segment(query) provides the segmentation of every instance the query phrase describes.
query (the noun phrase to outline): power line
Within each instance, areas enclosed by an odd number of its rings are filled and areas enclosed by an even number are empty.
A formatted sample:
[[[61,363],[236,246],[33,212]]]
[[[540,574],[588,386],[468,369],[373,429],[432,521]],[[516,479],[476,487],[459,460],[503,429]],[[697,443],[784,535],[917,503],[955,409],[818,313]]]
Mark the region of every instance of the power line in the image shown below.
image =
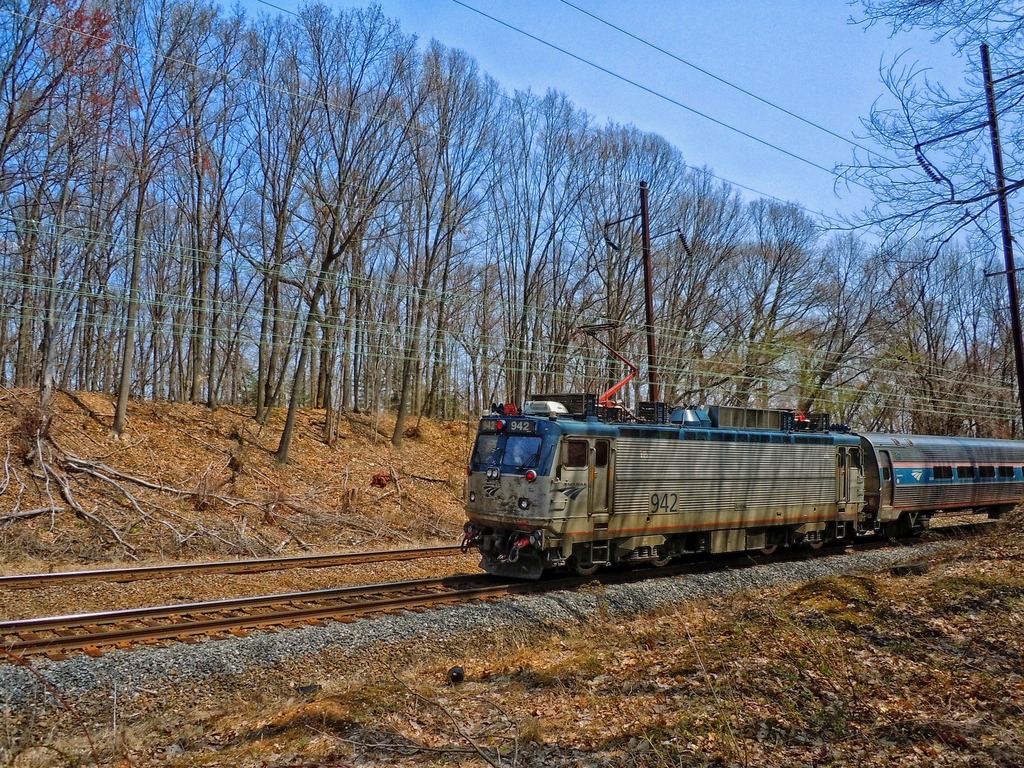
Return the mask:
[[[563,4],[616,31],[674,60],[765,105],[837,139],[891,163],[896,163],[877,151],[859,144],[848,137],[839,134],[776,103],[759,95],[669,51],[567,0],[560,0]]]
[[[256,78],[240,76],[223,70],[206,67],[192,61],[153,52],[154,56],[172,63],[191,67],[197,71],[220,76],[238,83],[248,84],[258,88],[297,98],[338,111],[347,111],[357,115],[359,110],[318,96],[291,90]],[[705,173],[718,180],[761,197],[785,204],[794,204],[775,195],[730,179],[703,168],[680,162],[681,166],[696,172]],[[38,22],[51,28],[106,43],[112,42],[113,38],[102,38],[73,27],[52,22],[40,17],[34,17],[3,8],[9,15]],[[808,214],[819,218],[827,224],[826,230],[836,230],[845,228],[844,223],[835,219],[820,211],[814,211],[800,204],[795,205]],[[265,5],[298,18],[299,14],[264,0],[256,0]],[[397,121],[390,116],[373,115],[374,119],[398,125]],[[414,132],[427,133],[430,129],[425,126],[413,125],[408,127]],[[140,52],[139,49],[122,41],[117,41],[120,47]],[[499,90],[495,95],[509,102],[513,101],[512,97]],[[815,166],[835,176],[834,172],[821,166]],[[439,131],[435,133],[442,141],[446,136]],[[567,52],[571,57],[575,55]]]
[[[706,173],[716,179],[723,182],[752,193],[764,198],[773,200],[780,203],[788,204],[792,201],[787,201],[774,195],[755,188],[718,175],[710,171],[690,165],[686,163],[682,163],[683,166],[693,171],[697,171]],[[801,205],[801,209],[805,210],[809,214],[818,217],[830,225],[829,229],[840,228],[835,225],[840,225],[843,223],[819,211],[814,211]],[[271,2],[267,0],[257,0],[258,3],[295,17],[299,17],[299,14],[293,11]],[[511,102],[512,98],[503,92],[499,92],[497,95],[507,101]],[[834,171],[828,170],[820,166],[816,166],[826,171],[835,176]],[[605,23],[609,23],[595,17],[594,18]],[[829,133],[832,133],[826,129],[822,129]],[[689,63],[684,61],[683,63]],[[848,141],[850,140],[846,139],[844,140]],[[855,144],[854,146],[860,146]]]
[[[663,93],[559,46],[474,7],[460,0],[450,1],[530,39],[638,89],[698,116],[728,130],[824,172],[837,179],[842,179],[835,171],[759,137],[711,116]],[[853,183],[870,190],[870,188],[855,179]]]
[[[683,378],[687,376],[712,377],[795,388],[792,361],[813,358],[815,347],[794,341],[750,341],[730,333],[724,326],[713,332],[693,332],[658,324],[658,334],[663,343],[684,342],[709,352],[700,356],[684,349],[666,357],[665,367]],[[437,334],[462,347],[457,334],[428,326],[403,328],[385,318],[346,315],[317,321],[326,338],[336,338],[351,319],[376,338],[391,336],[431,343]],[[193,327],[195,314],[192,294],[157,291],[152,298],[143,298],[141,304],[150,311],[149,335],[167,334],[167,329]],[[244,342],[256,346],[259,340],[242,329],[259,326],[260,312],[254,305],[255,295],[243,294],[208,301],[204,314],[220,316],[220,329],[235,328]],[[451,300],[453,304],[468,297],[456,290],[421,292],[409,284],[379,278],[338,278],[339,286],[356,285],[383,300],[406,300],[415,295],[426,301]],[[58,294],[66,299],[90,299],[109,304],[111,310],[80,319],[69,304],[62,306],[58,319],[63,323],[74,322],[78,327],[105,330],[118,323],[125,297],[112,293],[99,294],[61,287]],[[881,376],[892,379],[918,373],[901,359],[854,352],[842,368],[856,372],[854,378]],[[929,382],[968,386],[992,393],[990,398],[998,403],[1006,385],[992,376],[944,370],[929,374]],[[590,355],[575,341],[562,352],[556,353],[557,344],[545,354],[560,358],[562,370],[569,370],[571,365],[598,366],[605,361],[600,352]],[[547,323],[577,324],[579,312],[558,312],[547,304],[523,306]],[[281,312],[282,321],[298,327],[305,312],[297,303]],[[0,288],[21,289],[20,282],[0,280]],[[500,331],[492,340],[497,350],[507,342]],[[194,310],[188,317],[174,317],[173,309]],[[289,337],[276,345],[289,350],[295,341]],[[631,324],[623,329],[634,336],[641,326]],[[833,382],[826,391],[834,392],[846,385]],[[734,358],[728,352],[738,350],[743,354]],[[21,312],[43,311],[27,306]],[[37,289],[39,295],[47,293],[52,289]],[[216,330],[204,326],[206,333]],[[11,319],[18,323],[17,313]],[[545,372],[539,367],[533,373]]]

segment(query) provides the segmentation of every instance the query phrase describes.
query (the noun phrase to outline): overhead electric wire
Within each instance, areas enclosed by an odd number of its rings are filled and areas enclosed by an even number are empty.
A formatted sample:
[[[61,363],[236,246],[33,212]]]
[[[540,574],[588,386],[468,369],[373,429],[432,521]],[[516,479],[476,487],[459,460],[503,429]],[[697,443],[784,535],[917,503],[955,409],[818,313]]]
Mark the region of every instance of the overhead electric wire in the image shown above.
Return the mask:
[[[878,151],[864,146],[821,125],[718,75],[615,24],[567,0],[558,0],[565,5],[590,18],[622,34],[661,54],[745,95],[763,104],[824,133],[891,163],[896,163]]]
[[[332,277],[332,283],[360,286],[364,289],[400,298],[413,296],[428,301],[438,301],[455,299],[462,294],[449,292],[445,294],[435,289],[423,289],[404,280],[391,281],[371,276],[362,277],[340,274]],[[57,287],[37,286],[33,290],[40,295],[48,295],[54,290],[64,297],[91,298],[119,302],[125,299],[113,290],[98,294],[75,287],[68,287],[70,283],[83,287],[83,278],[62,278]],[[751,344],[745,339],[737,337],[728,341],[731,347],[748,347],[781,357],[799,348],[790,341],[758,341]],[[676,341],[698,339],[704,345],[713,340],[721,338],[721,333],[708,336],[658,325],[659,338]],[[147,303],[155,307],[169,308],[193,305],[195,296],[163,292],[162,299]],[[89,230],[71,225],[65,225],[68,234],[61,235],[56,226],[49,224],[43,229],[49,234],[63,239],[67,238],[89,245],[90,239],[84,236]],[[14,280],[0,281],[0,286],[18,290],[38,279],[41,275],[21,273],[17,270],[9,270],[8,276]],[[559,314],[563,325],[567,319],[575,319],[576,313],[556,312],[548,307],[524,305],[524,309],[549,318],[553,322]],[[197,253],[190,247],[144,240],[145,246],[150,249],[156,247],[181,255]],[[295,264],[295,277],[288,282],[296,285],[302,278],[301,274],[309,269],[311,265]],[[97,233],[102,241],[109,245],[121,242],[130,242],[129,238],[112,238],[108,235]],[[294,311],[297,317],[302,310],[297,306]],[[879,369],[878,359],[871,368]],[[186,262],[194,263],[195,257]],[[207,311],[216,311],[214,306]],[[86,279],[85,284],[92,284]]]
[[[813,355],[814,347],[791,342],[764,341],[750,342],[728,334],[724,328],[714,334],[696,334],[658,325],[656,331],[663,342],[682,338],[699,339],[703,348],[713,351],[709,356],[694,356],[688,353],[668,355],[663,360],[661,370],[731,381],[773,385],[777,397],[800,387],[785,370],[794,362]],[[205,325],[203,334],[240,339],[254,348],[260,345],[259,339],[244,330],[257,327],[260,314],[254,307],[255,296],[223,299],[219,307],[213,301],[206,309],[206,314],[218,313],[222,320],[220,333]],[[394,338],[397,349],[384,354],[390,358],[397,356],[405,360],[405,346],[397,340],[433,343],[438,332],[469,354],[469,350],[457,334],[424,326],[411,329],[397,327],[398,320],[355,318],[363,332],[376,339]],[[844,368],[857,368],[856,377],[883,375],[887,380],[922,374],[893,357],[888,360],[899,364],[891,367],[880,365],[885,359],[872,355],[869,360],[862,353],[852,357]],[[990,393],[984,402],[1001,401],[1000,395],[1006,391],[1006,382],[979,374],[966,377],[957,370],[929,374],[929,382],[962,385],[974,379],[971,389]],[[563,370],[571,370],[572,366],[600,366],[606,361],[598,349],[596,356],[586,352],[577,344],[563,354],[554,355],[563,359]],[[179,322],[167,314],[146,335],[171,337],[193,327],[193,321]],[[164,310],[190,307],[194,297],[189,294],[163,294],[160,300],[142,299],[143,307],[162,306]],[[107,315],[108,320],[94,318],[80,322],[79,327],[106,330],[119,323],[117,310]],[[338,316],[337,320],[317,322],[327,337],[338,334],[352,318]],[[525,309],[553,321],[561,313],[563,323],[577,313],[556,312],[549,306],[529,306]],[[392,297],[396,295],[387,281],[363,280],[369,292]],[[292,328],[300,326],[305,311],[297,305],[285,312],[283,318]],[[62,290],[62,296],[108,299],[123,305],[125,298]],[[418,289],[403,282],[392,286],[400,288],[399,297],[422,296]],[[959,394],[957,400],[942,401],[958,408],[973,408],[983,403],[976,400],[968,402]],[[840,382],[829,385],[825,391],[835,394],[852,387]],[[286,334],[279,345],[286,349],[293,348],[294,336]],[[903,397],[920,398],[903,384]],[[76,312],[61,311],[62,318],[76,319]],[[729,353],[744,349],[744,357],[736,358]],[[625,328],[636,334],[641,330],[639,324]],[[447,295],[453,299],[462,295],[452,289]],[[14,288],[20,284],[1,282],[0,286]],[[544,368],[530,368],[531,373],[545,373]],[[936,402],[934,395],[927,395],[928,402]],[[338,283],[354,282],[349,279],[340,279]],[[767,354],[771,359],[757,359]],[[236,309],[240,302],[245,309]]]
[[[639,82],[614,71],[583,56],[574,53],[499,18],[485,12],[461,0],[451,0],[451,2],[505,27],[517,33],[638,89],[698,116],[728,130],[765,146],[826,173],[838,180],[843,178],[835,171],[768,141],[716,118]],[[869,188],[854,179],[853,183]]]
[[[791,202],[778,197],[772,194],[718,175],[713,172],[685,163],[680,164],[692,171],[698,171],[707,173],[718,180],[762,197],[782,203],[791,204]],[[834,228],[836,224],[841,223],[821,212],[812,210],[799,206],[809,214],[820,218]],[[298,13],[266,0],[256,0],[261,4],[295,17],[299,17]],[[513,99],[501,91],[498,95],[508,101]],[[835,176],[833,171],[817,166],[823,169]]]
[[[198,71],[227,78],[235,82],[248,84],[271,91],[305,100],[333,109],[359,114],[358,109],[311,94],[290,90],[264,80],[236,75],[226,71],[203,66],[194,62],[153,52],[155,57],[177,64],[191,67]],[[722,182],[762,197],[784,204],[795,205],[809,215],[819,218],[828,224],[827,230],[848,228],[844,222],[838,221],[823,212],[810,209],[805,206],[717,174],[705,168],[680,162],[681,166],[695,172],[705,173]],[[111,42],[113,38],[103,38],[66,25],[56,24],[39,17],[34,17],[3,8],[9,15],[38,22],[51,28],[93,39],[99,42]],[[301,16],[297,13],[263,0],[256,1],[296,17]],[[412,132],[429,133],[431,128],[409,125]],[[397,123],[391,116],[374,115],[375,119],[385,122]],[[509,102],[513,100],[501,90],[495,94]],[[139,51],[121,40],[118,45],[124,48]],[[821,166],[815,166],[838,178],[834,172]],[[439,138],[444,138],[443,133],[435,131]]]

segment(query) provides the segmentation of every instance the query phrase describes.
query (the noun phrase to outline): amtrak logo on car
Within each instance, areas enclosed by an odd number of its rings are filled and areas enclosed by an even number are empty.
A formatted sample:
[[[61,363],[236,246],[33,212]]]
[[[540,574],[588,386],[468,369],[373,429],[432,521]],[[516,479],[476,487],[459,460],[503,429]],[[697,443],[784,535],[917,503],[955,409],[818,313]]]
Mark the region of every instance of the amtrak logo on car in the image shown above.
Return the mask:
[[[912,472],[912,476],[915,480],[919,481],[922,479],[923,475],[923,471],[921,470],[916,470]]]
[[[578,484],[574,485],[571,485],[561,489],[561,492],[571,499],[576,500],[586,488],[586,484]]]

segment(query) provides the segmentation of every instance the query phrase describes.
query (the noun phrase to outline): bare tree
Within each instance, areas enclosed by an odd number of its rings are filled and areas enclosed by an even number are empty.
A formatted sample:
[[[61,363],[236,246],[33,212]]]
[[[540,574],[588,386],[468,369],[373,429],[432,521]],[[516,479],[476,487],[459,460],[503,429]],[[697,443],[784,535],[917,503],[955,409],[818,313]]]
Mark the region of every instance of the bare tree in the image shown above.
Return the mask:
[[[890,25],[894,33],[913,28],[931,29],[937,39],[950,38],[965,62],[965,83],[954,91],[929,77],[929,68],[899,57],[880,73],[891,98],[879,100],[864,123],[868,134],[880,146],[879,152],[857,156],[844,170],[848,177],[870,188],[876,199],[860,219],[880,227],[890,241],[899,244],[924,236],[939,246],[959,236],[989,241],[997,228],[991,150],[979,46],[984,42],[993,46],[993,67],[1000,82],[996,92],[1007,177],[1018,180],[1024,167],[1024,110],[1020,110],[1024,78],[1009,75],[1024,65],[1024,32],[1017,4],[997,1],[967,2],[960,0],[863,0],[864,23]]]
[[[461,52],[447,50],[434,42],[424,56],[420,75],[416,129],[411,135],[414,173],[411,177],[410,202],[406,207],[407,249],[411,305],[400,379],[396,421],[391,441],[397,448],[402,444],[415,360],[419,359],[428,303],[435,306],[436,326],[426,340],[433,345],[431,357],[435,374],[440,375],[442,341],[452,274],[458,260],[457,243],[460,232],[464,232],[483,200],[483,181],[489,170],[489,145],[492,139],[495,93],[493,82],[480,76],[471,60]],[[430,383],[425,408],[431,408],[441,382],[435,378]]]
[[[55,384],[58,322],[58,305],[66,301],[66,292],[61,290],[63,262],[74,254],[89,254],[95,237],[77,235],[71,222],[73,208],[80,202],[77,187],[91,169],[87,160],[101,134],[101,125],[112,100],[106,90],[111,84],[109,17],[104,13],[96,11],[83,17],[80,31],[86,36],[85,45],[79,45],[77,40],[66,42],[65,49],[76,51],[74,61],[67,64],[75,68],[73,75],[63,80],[53,92],[54,98],[46,123],[51,136],[46,156],[58,162],[57,176],[44,182],[40,190],[49,200],[51,232],[46,245],[46,272],[43,284],[45,302],[40,347],[40,404],[46,419]]]
[[[552,279],[552,263],[559,251],[576,238],[581,228],[581,204],[592,180],[590,169],[591,139],[588,116],[576,110],[565,96],[552,91],[542,98],[523,92],[515,94],[502,117],[502,140],[497,143],[491,198],[493,222],[493,252],[497,255],[503,311],[504,373],[507,379],[507,396],[521,402],[528,395],[540,366],[544,338],[541,330],[547,306],[556,311],[570,311],[569,307],[551,307],[546,289]]]
[[[95,95],[97,69],[103,66],[103,52],[110,38],[109,15],[89,2],[54,4],[35,0],[18,0],[0,16],[0,193],[16,218],[11,222],[20,242],[21,265],[13,273],[18,276],[21,312],[18,324],[15,383],[23,387],[39,379],[44,407],[52,390],[53,368],[52,346],[59,274],[59,241],[63,234],[70,201],[71,177],[76,171],[76,159],[84,154],[86,139],[76,133],[83,126],[71,117],[74,108]],[[43,319],[40,358],[36,358],[36,320]],[[41,241],[44,218],[49,221],[53,214],[59,219]],[[36,263],[40,249],[46,249],[49,242],[49,255],[44,264]],[[19,184],[23,192],[11,198]],[[37,294],[46,308],[40,309]],[[36,282],[41,275],[44,287]]]
[[[255,83],[246,105],[252,140],[252,149],[258,158],[259,186],[259,224],[250,240],[259,257],[248,257],[261,278],[262,309],[260,319],[257,374],[255,380],[255,419],[264,421],[269,407],[277,402],[284,380],[290,332],[288,300],[284,292],[284,269],[299,251],[292,240],[301,237],[303,151],[313,117],[316,100],[302,74],[304,51],[300,26],[288,19],[263,16],[249,31],[246,61]]]
[[[128,230],[130,259],[128,282],[128,299],[116,406],[112,429],[115,434],[122,434],[126,423],[127,405],[130,394],[140,300],[140,277],[143,265],[146,235],[146,214],[151,186],[156,176],[168,161],[168,155],[173,145],[174,132],[182,117],[169,109],[169,100],[183,61],[180,57],[187,35],[196,15],[195,6],[168,0],[127,0],[118,10],[119,36],[128,42],[120,48],[131,107],[126,115],[129,143],[125,148],[134,176],[134,209]]]
[[[726,335],[734,342],[730,354],[732,366],[731,398],[735,405],[769,406],[771,397],[785,384],[787,377],[779,365],[786,359],[792,339],[805,322],[816,301],[814,248],[818,234],[816,227],[797,206],[765,201],[755,201],[749,205],[748,242],[733,262],[730,277],[734,291],[726,313]]]
[[[691,405],[707,402],[714,391],[728,381],[722,377],[719,363],[723,352],[730,344],[721,321],[726,312],[732,290],[732,267],[741,250],[746,232],[746,212],[741,197],[726,184],[717,180],[706,170],[687,172],[680,195],[669,202],[664,221],[678,228],[686,243],[673,238],[662,242],[665,256],[658,264],[664,279],[658,283],[663,330],[658,339],[661,370],[666,399]]]
[[[188,397],[191,402],[200,402],[205,379],[205,402],[210,409],[217,407],[217,336],[219,312],[220,267],[229,227],[228,212],[232,182],[240,164],[241,148],[246,140],[237,129],[241,88],[237,87],[240,64],[239,50],[241,42],[242,17],[220,19],[212,6],[198,9],[180,53],[193,65],[181,70],[181,87],[174,96],[181,102],[174,107],[182,114],[181,133],[184,139],[187,162],[182,165],[181,208],[189,213],[186,221],[190,231],[189,256],[191,271],[192,316],[189,338],[189,375]]]
[[[797,409],[803,412],[828,411],[839,421],[848,421],[857,411],[867,386],[874,382],[875,348],[901,325],[901,318],[893,309],[892,282],[883,266],[885,253],[870,249],[861,241],[848,234],[832,238],[818,254],[814,285],[815,303],[810,315],[793,339],[798,371]]]
[[[321,303],[335,265],[362,239],[371,219],[392,196],[408,163],[408,134],[413,127],[418,107],[409,91],[414,55],[413,40],[401,34],[395,23],[386,19],[378,8],[340,12],[335,19],[324,6],[305,9],[301,20],[311,48],[310,83],[317,100],[322,134],[309,144],[310,174],[308,193],[314,207],[313,220],[322,242],[291,391],[288,412],[276,456],[279,461],[287,461],[306,363],[313,343]]]

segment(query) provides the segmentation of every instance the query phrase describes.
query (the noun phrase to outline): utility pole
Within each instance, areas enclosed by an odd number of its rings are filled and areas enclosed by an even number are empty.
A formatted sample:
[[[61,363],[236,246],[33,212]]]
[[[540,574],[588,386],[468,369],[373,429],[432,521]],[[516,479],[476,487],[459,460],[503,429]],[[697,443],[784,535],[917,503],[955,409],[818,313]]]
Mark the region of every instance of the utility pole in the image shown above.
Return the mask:
[[[996,178],[998,206],[1000,216],[1002,240],[1009,295],[1011,330],[1014,348],[1019,405],[1021,410],[1022,428],[1024,430],[1024,345],[1021,328],[1018,286],[1010,226],[1006,184],[998,126],[995,96],[995,82],[992,78],[989,50],[987,44],[982,44],[981,52],[993,157]]]
[[[653,272],[649,208],[649,189],[646,181],[641,181],[639,185],[640,193],[640,212],[614,221],[606,222],[603,227],[605,243],[615,251],[621,251],[622,247],[609,239],[608,228],[639,217],[641,222],[641,237],[645,295],[646,323],[645,321],[648,358],[648,399],[652,402],[659,401],[658,373],[654,319]],[[681,230],[676,229],[671,231],[678,233],[685,249],[689,250]],[[659,237],[670,232],[664,232],[652,237]]]
[[[645,286],[646,331],[648,358],[648,397],[650,401],[655,402],[659,400],[654,322],[653,283],[653,272],[648,197],[648,186],[646,181],[640,181],[640,209],[643,267]]]

